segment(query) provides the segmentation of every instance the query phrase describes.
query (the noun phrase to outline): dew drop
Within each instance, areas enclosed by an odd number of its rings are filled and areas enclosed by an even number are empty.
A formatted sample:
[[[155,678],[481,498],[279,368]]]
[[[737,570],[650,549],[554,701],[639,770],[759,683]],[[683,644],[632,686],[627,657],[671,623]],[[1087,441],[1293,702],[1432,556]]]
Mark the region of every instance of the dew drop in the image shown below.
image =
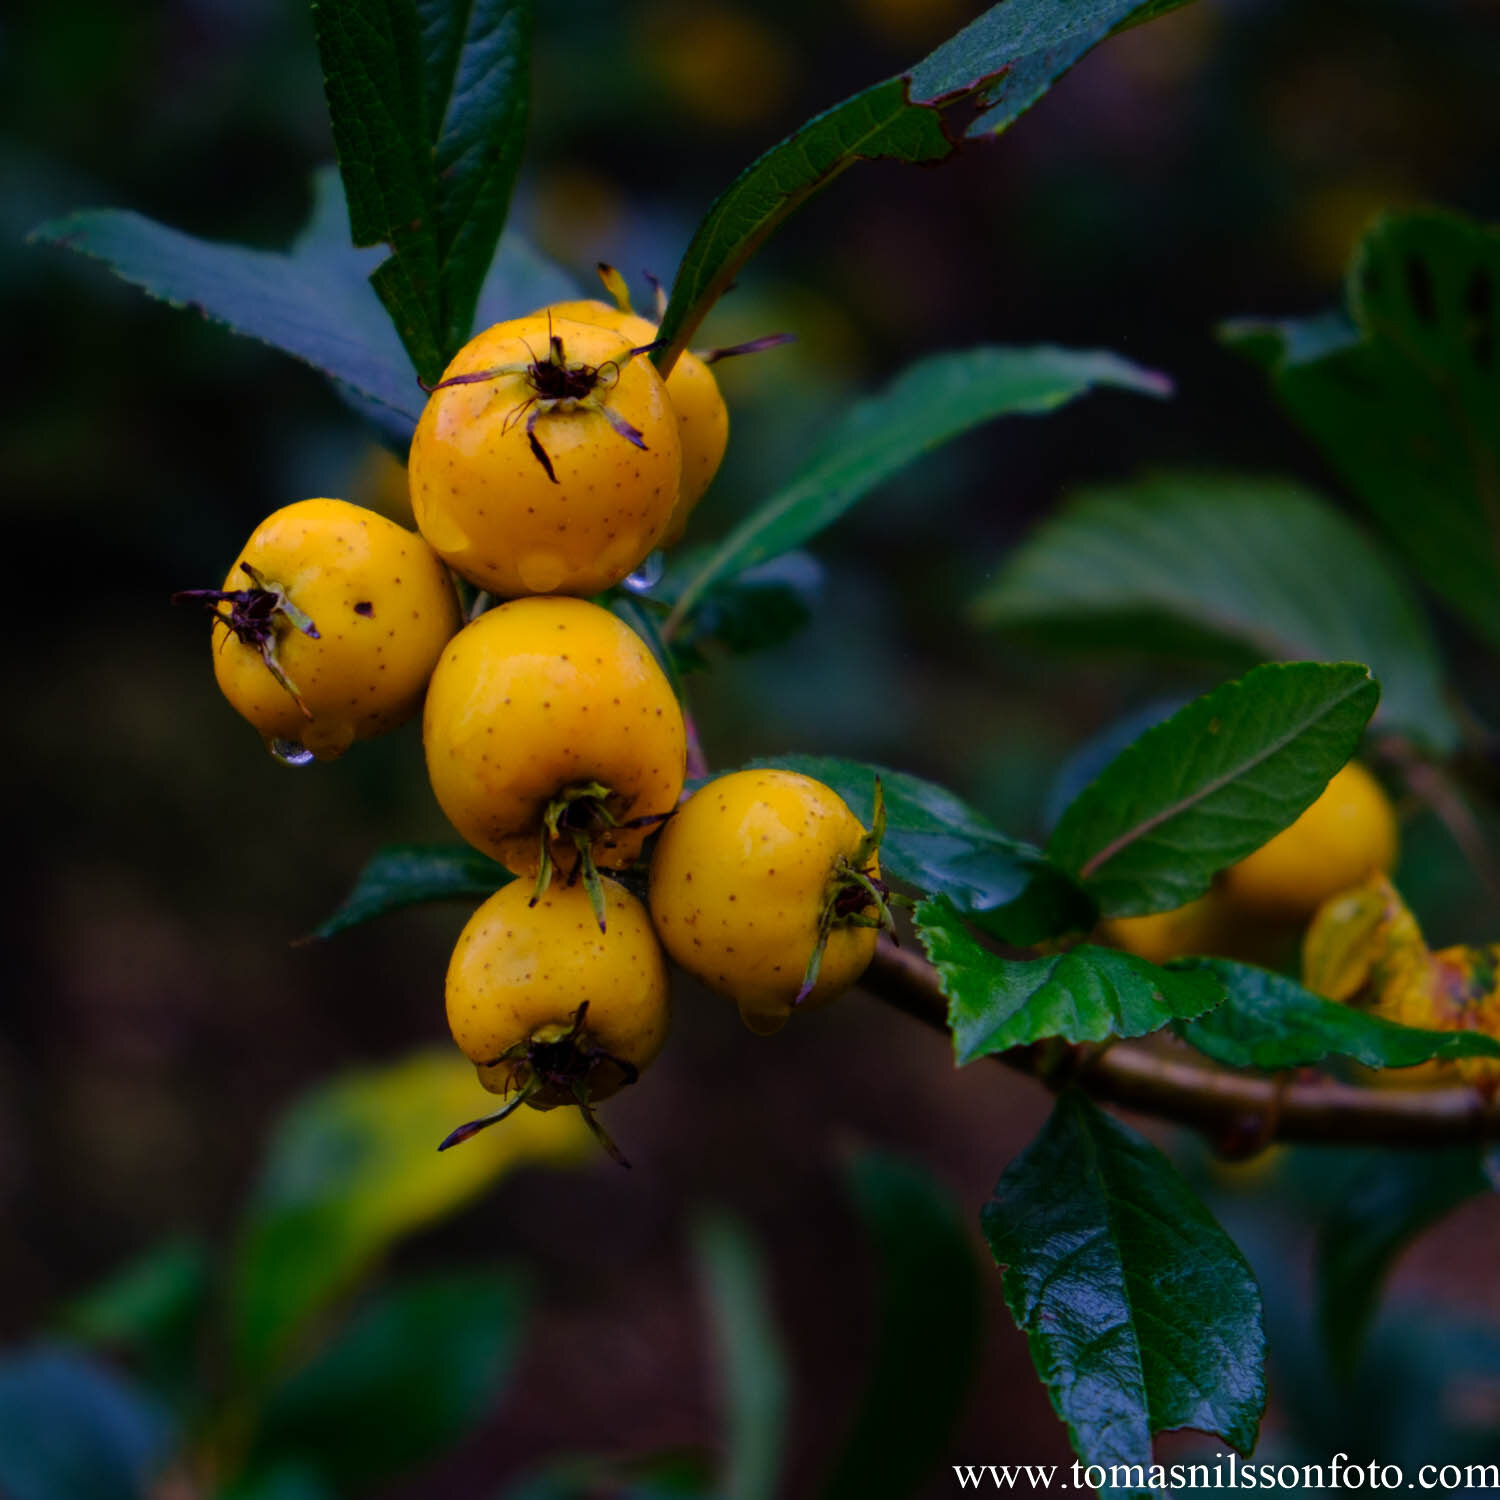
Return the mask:
[[[300,742],[278,738],[270,740],[269,749],[272,757],[283,765],[294,767],[305,766],[314,763],[315,754]]]
[[[623,587],[632,592],[640,594],[648,593],[662,581],[666,567],[665,554],[662,549],[656,549],[649,554],[634,571],[623,580]]]

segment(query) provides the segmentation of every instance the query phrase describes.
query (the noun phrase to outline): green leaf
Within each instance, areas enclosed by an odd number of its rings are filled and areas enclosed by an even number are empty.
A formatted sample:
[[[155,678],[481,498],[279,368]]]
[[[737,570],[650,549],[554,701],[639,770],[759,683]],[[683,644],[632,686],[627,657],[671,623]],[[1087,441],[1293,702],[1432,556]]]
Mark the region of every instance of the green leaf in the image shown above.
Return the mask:
[[[322,1354],[275,1391],[257,1435],[251,1467],[271,1470],[289,1460],[320,1476],[338,1493],[362,1493],[388,1483],[457,1443],[493,1406],[513,1370],[521,1345],[526,1297],[521,1279],[504,1272],[447,1273],[405,1279],[382,1293],[343,1327]]]
[[[1274,1070],[1315,1065],[1330,1056],[1348,1057],[1370,1068],[1405,1068],[1437,1058],[1500,1057],[1500,1041],[1478,1032],[1428,1030],[1404,1026],[1350,1006],[1326,1000],[1283,975],[1224,959],[1189,960],[1172,967],[1179,972],[1210,972],[1224,986],[1226,1003],[1179,1028],[1183,1038],[1203,1053],[1228,1066]]]
[[[1216,871],[1248,855],[1301,814],[1354,751],[1379,698],[1379,689],[1361,664],[1300,662],[1262,665],[1190,703],[1123,751],[1067,808],[1048,843],[1047,853],[1057,866],[1073,874],[1106,916],[1127,916],[1177,908],[1204,893]]]
[[[327,375],[402,456],[426,400],[390,320],[368,279],[380,252],[354,249],[338,171],[329,167],[313,175],[311,218],[287,254],[198,240],[130,212],[92,209],[38,226],[29,240],[71,249],[105,262],[116,275],[172,306],[194,309],[214,322],[285,352]],[[481,294],[480,316],[491,323],[577,293],[573,281],[517,238],[508,235],[499,246]]]
[[[809,121],[748,167],[713,204],[695,233],[677,273],[660,334],[669,344],[656,359],[668,367],[692,338],[705,315],[755,251],[790,214],[857,160],[884,158],[917,164],[943,160],[958,148],[943,119],[943,110],[977,96],[987,109],[973,131],[997,134],[1046,92],[1049,85],[1111,31],[1163,10],[1159,0],[1003,0],[903,75],[867,88]]]
[[[329,110],[356,245],[389,245],[391,252],[370,277],[419,375],[431,384],[469,335],[476,304],[505,216],[523,145],[528,105],[531,10],[530,0],[478,0],[461,7],[443,0],[316,0],[313,12]]]
[[[1149,729],[1169,718],[1192,700],[1182,694],[1153,699],[1115,719],[1068,754],[1049,783],[1042,811],[1043,825],[1049,829],[1054,828],[1068,806],[1119,754]]]
[[[822,582],[822,566],[807,552],[794,551],[714,585],[676,626],[670,648],[683,671],[709,666],[710,653],[716,649],[735,654],[746,654],[783,643],[809,623]],[[704,562],[710,549],[698,548],[678,550],[662,583],[652,593],[653,600],[670,607]]]
[[[422,27],[428,127],[434,138],[429,170],[433,173],[439,259],[443,289],[445,347],[450,356],[469,339],[478,301],[504,226],[513,189],[522,161],[528,120],[533,0],[415,0]]]
[[[58,1322],[63,1331],[82,1342],[127,1354],[144,1380],[158,1393],[176,1402],[192,1395],[198,1380],[197,1363],[202,1325],[211,1291],[211,1269],[206,1248],[195,1241],[176,1240],[149,1251],[64,1308]]]
[[[918,934],[936,970],[949,1010],[956,1060],[961,1065],[987,1055],[1057,1036],[1076,1043],[1145,1035],[1175,1020],[1201,1015],[1223,999],[1223,985],[1210,971],[1162,969],[1132,955],[1088,944],[1028,961],[1004,958],[983,948],[966,930],[960,913],[946,897],[920,903],[915,914]]]
[[[65,1348],[41,1345],[0,1359],[0,1492],[9,1500],[146,1500],[149,1484],[167,1456],[171,1434],[167,1419],[148,1398],[106,1367]]]
[[[125,210],[87,210],[38,226],[29,239],[73,250],[106,263],[115,274],[172,306],[195,309],[210,319],[295,356],[361,396],[395,412],[414,425],[425,401],[400,343],[367,280],[372,256],[350,247],[345,224],[342,247],[325,238],[343,203],[335,176],[329,172],[316,177],[312,224],[318,232],[297,242],[290,253],[275,253],[197,239]]]
[[[779,1339],[760,1257],[746,1233],[731,1220],[716,1215],[699,1223],[695,1237],[697,1258],[712,1316],[717,1366],[724,1409],[725,1467],[721,1487],[724,1500],[776,1500],[784,1453],[790,1392],[786,1358]]]
[[[952,1199],[925,1170],[883,1153],[862,1152],[849,1162],[846,1174],[862,1219],[879,1257],[880,1308],[873,1364],[853,1428],[820,1492],[821,1500],[907,1500],[938,1470],[955,1420],[976,1369],[983,1318],[977,1269],[962,1217]]]
[[[1339,1190],[1318,1234],[1316,1265],[1319,1325],[1336,1371],[1345,1376],[1353,1373],[1364,1337],[1376,1310],[1387,1273],[1407,1244],[1469,1198],[1491,1190],[1478,1147],[1466,1146],[1443,1151],[1361,1153],[1351,1164],[1349,1172],[1331,1174],[1327,1180]]]
[[[467,1060],[455,1052],[420,1052],[396,1063],[352,1072],[319,1088],[293,1106],[276,1129],[260,1180],[242,1226],[230,1280],[230,1350],[233,1369],[242,1386],[254,1390],[285,1365],[307,1355],[310,1324],[334,1300],[349,1293],[398,1239],[458,1211],[510,1169],[525,1164],[572,1164],[588,1154],[591,1138],[575,1111],[519,1111],[502,1127],[482,1133],[460,1149],[439,1154],[436,1146],[455,1125],[481,1112],[486,1099]]]
[[[1062,1095],[1040,1137],[1005,1173],[981,1216],[982,1229],[1004,1277],[1005,1300],[1018,1327],[1026,1333],[1034,1364],[1084,1464],[1150,1466],[1152,1434],[1189,1427],[1218,1435],[1245,1454],[1252,1449],[1265,1399],[1260,1291],[1244,1258],[1169,1161],[1137,1133],[1106,1115],[1078,1092]],[[1113,1474],[1105,1494],[1149,1494],[1147,1475]]]
[[[881,766],[834,757],[795,755],[754,760],[749,765],[796,771],[832,787],[866,828],[873,817],[874,780],[881,780],[888,824],[880,852],[881,872],[929,895],[946,894],[964,911],[988,911],[1012,901],[1025,890],[1034,873],[1044,868],[1044,857],[1031,846],[1002,834],[988,819],[947,790],[931,782]]]
[[[1424,211],[1379,218],[1355,250],[1346,291],[1354,337],[1338,338],[1339,321],[1326,318],[1303,324],[1238,323],[1225,328],[1225,336],[1268,367],[1279,400],[1304,427],[1429,585],[1493,644],[1500,644],[1500,233],[1448,213]]]
[[[397,845],[378,850],[363,867],[351,892],[337,910],[309,934],[309,939],[323,939],[410,904],[441,900],[486,898],[513,878],[510,872],[493,860],[466,845]]]
[[[853,406],[800,475],[732,531],[680,591],[669,628],[686,615],[715,583],[806,544],[875,488],[922,455],[974,427],[1002,415],[1047,413],[1097,386],[1112,386],[1160,396],[1171,391],[1165,378],[1103,351],[1075,351],[1042,346],[1033,348],[987,347],[928,357],[908,368],[882,392]]]
[[[1170,624],[1189,644],[1197,637],[1236,643],[1263,660],[1344,660],[1366,662],[1383,687],[1378,721],[1441,749],[1452,747],[1457,731],[1442,695],[1442,669],[1435,642],[1402,577],[1362,531],[1315,493],[1291,481],[1263,477],[1170,474],[1126,486],[1086,491],[1012,553],[976,603],[977,619],[992,626],[1037,628],[1066,624],[1069,642],[1097,646],[1132,643],[1136,622],[1146,622],[1154,645],[1176,647]],[[1328,587],[1329,568],[1337,567],[1338,588]]]

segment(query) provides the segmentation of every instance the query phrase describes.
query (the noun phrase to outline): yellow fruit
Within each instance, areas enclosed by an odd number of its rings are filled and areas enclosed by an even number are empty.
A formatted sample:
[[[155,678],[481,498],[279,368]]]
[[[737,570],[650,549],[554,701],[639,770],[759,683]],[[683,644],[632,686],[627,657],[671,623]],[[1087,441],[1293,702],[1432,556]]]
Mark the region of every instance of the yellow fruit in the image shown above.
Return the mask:
[[[409,459],[412,504],[419,528],[435,550],[469,581],[503,597],[554,593],[592,596],[618,583],[659,543],[677,502],[682,470],[677,414],[649,358],[629,356],[630,343],[613,329],[542,314],[495,325],[469,342],[452,361],[419,420]]]
[[[678,418],[682,457],[682,473],[679,497],[661,544],[671,545],[681,538],[690,514],[709,487],[720,466],[727,447],[729,426],[727,409],[710,366],[690,351],[683,351],[666,380],[666,390]],[[593,298],[555,304],[549,309],[553,316],[594,324],[618,332],[637,348],[655,341],[658,326],[638,314]]]
[[[1398,831],[1394,811],[1379,781],[1358,762],[1350,762],[1334,776],[1321,795],[1298,819],[1253,854],[1224,871],[1221,877],[1225,897],[1240,911],[1288,921],[1305,921],[1325,900],[1365,879],[1373,872],[1388,872],[1394,865],[1398,849]]]
[[[707,784],[687,801],[663,831],[651,862],[650,899],[655,929],[672,958],[709,987],[735,1001],[748,1028],[764,1035],[780,1029],[795,1007],[812,1008],[837,997],[859,978],[873,955],[883,915],[878,861],[870,837],[834,790],[807,776],[782,769],[736,771]],[[818,944],[824,944],[814,984],[799,1002]]]
[[[645,908],[622,887],[607,878],[601,882],[608,932],[597,927],[587,891],[557,883],[537,899],[521,881],[502,887],[478,909],[459,935],[445,981],[447,1018],[456,1043],[474,1064],[483,1087],[510,1100],[500,1111],[454,1130],[440,1149],[460,1143],[525,1104],[540,1111],[574,1104],[611,1154],[624,1161],[593,1115],[592,1106],[636,1080],[661,1050],[669,1020],[669,983],[664,959]]]
[[[1175,910],[1136,917],[1108,919],[1099,925],[1097,940],[1160,965],[1182,957],[1211,956],[1234,959],[1271,968],[1281,968],[1294,957],[1298,933],[1297,924],[1242,910],[1229,901],[1220,881],[1203,896]]]
[[[645,643],[613,614],[583,600],[551,597],[512,601],[480,616],[453,639],[433,674],[423,719],[428,774],[439,803],[462,836],[521,876],[536,876],[542,867],[542,836],[550,818],[548,856],[564,874],[573,872],[586,850],[599,865],[619,869],[633,862],[654,825],[631,823],[672,813],[682,790],[686,752],[684,719],[670,685]]]
[[[446,978],[447,1021],[458,1047],[475,1063],[484,1088],[503,1095],[532,1086],[525,1102],[538,1109],[574,1102],[573,1082],[584,1082],[590,1102],[611,1096],[656,1057],[664,1041],[668,1020],[668,981],[663,956],[644,906],[617,882],[603,880],[608,921],[606,933],[599,932],[583,888],[556,883],[533,904],[530,888],[519,880],[501,888],[476,911],[457,940]],[[588,1007],[572,1039],[577,1056],[550,1055],[544,1049],[573,1033],[579,1008]]]
[[[462,623],[452,577],[422,538],[377,514],[337,499],[313,498],[277,510],[254,530],[220,590],[187,591],[177,598],[207,602],[224,630],[214,632],[213,664],[218,684],[233,707],[270,741],[303,747],[319,759],[335,759],[354,741],[390,730],[415,715],[440,652]]]
[[[1098,936],[1105,943],[1156,964],[1162,964],[1179,957],[1222,955],[1231,922],[1221,894],[1212,890],[1204,896],[1178,909],[1136,917],[1112,918],[1100,924]]]

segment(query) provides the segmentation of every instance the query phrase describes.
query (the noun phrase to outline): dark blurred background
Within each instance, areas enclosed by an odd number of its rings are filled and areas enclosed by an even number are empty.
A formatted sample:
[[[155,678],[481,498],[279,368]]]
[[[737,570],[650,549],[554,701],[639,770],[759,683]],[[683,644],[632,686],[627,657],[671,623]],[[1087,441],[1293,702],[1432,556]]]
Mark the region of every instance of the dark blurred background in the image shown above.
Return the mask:
[[[425,782],[416,726],[311,771],[276,766],[213,688],[204,621],[167,606],[172,589],[214,584],[257,519],[291,499],[328,494],[400,510],[400,475],[318,377],[280,355],[144,298],[94,266],[20,243],[34,223],[82,205],[123,205],[206,237],[281,248],[307,212],[309,172],[332,156],[307,7],[297,0],[16,0],[0,24],[0,273],[12,390],[1,414],[9,543],[10,989],[0,1030],[0,1337],[17,1340],[121,1260],[174,1232],[227,1233],[277,1113],[307,1085],[352,1062],[390,1057],[443,1036],[442,975],[463,909],[398,915],[317,948],[289,946],[332,909],[377,844],[450,837]],[[1351,243],[1376,209],[1430,201],[1500,218],[1500,8],[1490,0],[1202,0],[1102,47],[998,142],[971,145],[940,170],[862,165],[787,224],[706,327],[715,344],[785,328],[795,346],[721,368],[735,426],[725,471],[689,536],[709,540],[796,469],[828,415],[920,354],[983,341],[1105,346],[1174,376],[1175,401],[1099,393],[1050,418],[996,424],[905,474],[817,544],[825,582],[811,627],[793,642],[695,680],[695,708],[714,765],[796,749],[870,757],[945,781],[1019,836],[1034,836],[1047,779],[1063,753],[1127,708],[1213,679],[1202,666],[1063,661],[975,635],[959,608],[1003,551],[1074,486],[1174,464],[1291,472],[1338,492],[1317,456],[1275,408],[1258,373],[1214,342],[1215,321],[1238,314],[1310,314],[1333,303]],[[602,1451],[718,1441],[703,1316],[687,1259],[686,1224],[705,1203],[729,1206],[765,1245],[798,1384],[791,1493],[827,1462],[872,1339],[870,1271],[836,1178],[840,1152],[859,1140],[890,1145],[927,1164],[971,1210],[1046,1114],[1043,1091],[991,1067],[956,1074],[942,1040],[860,997],[760,1042],[718,1000],[683,990],[675,1036],[648,1082],[608,1111],[636,1169],[522,1175],[402,1252],[415,1265],[522,1260],[535,1268],[543,1308],[513,1398],[444,1469],[391,1495],[467,1496],[568,1444]],[[513,222],[588,285],[595,259],[669,278],[695,221],[736,170],[813,112],[913,61],[981,8],[975,0],[578,0],[541,9],[531,150]],[[987,1462],[1063,1459],[1067,1449],[991,1279],[988,1352],[954,1457]],[[1404,1265],[1399,1295],[1500,1321],[1494,1257],[1500,1202],[1473,1204]],[[1238,1211],[1289,1288],[1305,1273],[1306,1244],[1284,1207]],[[1500,917],[1466,895],[1426,914],[1441,941],[1500,938]],[[1438,620],[1470,692],[1481,705],[1495,687],[1450,621]],[[1192,1168],[1232,1195],[1237,1177],[1177,1142]]]

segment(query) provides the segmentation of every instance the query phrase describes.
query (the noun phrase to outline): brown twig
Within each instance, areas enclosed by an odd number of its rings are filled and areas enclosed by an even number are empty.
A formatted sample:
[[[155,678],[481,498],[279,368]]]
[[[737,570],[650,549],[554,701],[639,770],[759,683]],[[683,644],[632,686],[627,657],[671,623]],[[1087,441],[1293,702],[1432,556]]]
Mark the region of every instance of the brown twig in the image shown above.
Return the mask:
[[[1257,1076],[1166,1055],[1139,1042],[1119,1041],[1105,1050],[1076,1048],[1074,1067],[1047,1071],[1047,1087],[1077,1084],[1095,1099],[1198,1129],[1214,1140],[1231,1139],[1250,1123],[1264,1123],[1263,1143],[1284,1142],[1431,1147],[1500,1139],[1500,1099],[1487,1100],[1470,1087],[1390,1090],[1354,1086],[1329,1079],[1291,1080]],[[861,984],[865,990],[937,1030],[947,1030],[946,1007],[933,969],[922,957],[883,938]],[[994,1060],[1028,1075],[1037,1076],[1037,1048],[1020,1048],[997,1055]]]

